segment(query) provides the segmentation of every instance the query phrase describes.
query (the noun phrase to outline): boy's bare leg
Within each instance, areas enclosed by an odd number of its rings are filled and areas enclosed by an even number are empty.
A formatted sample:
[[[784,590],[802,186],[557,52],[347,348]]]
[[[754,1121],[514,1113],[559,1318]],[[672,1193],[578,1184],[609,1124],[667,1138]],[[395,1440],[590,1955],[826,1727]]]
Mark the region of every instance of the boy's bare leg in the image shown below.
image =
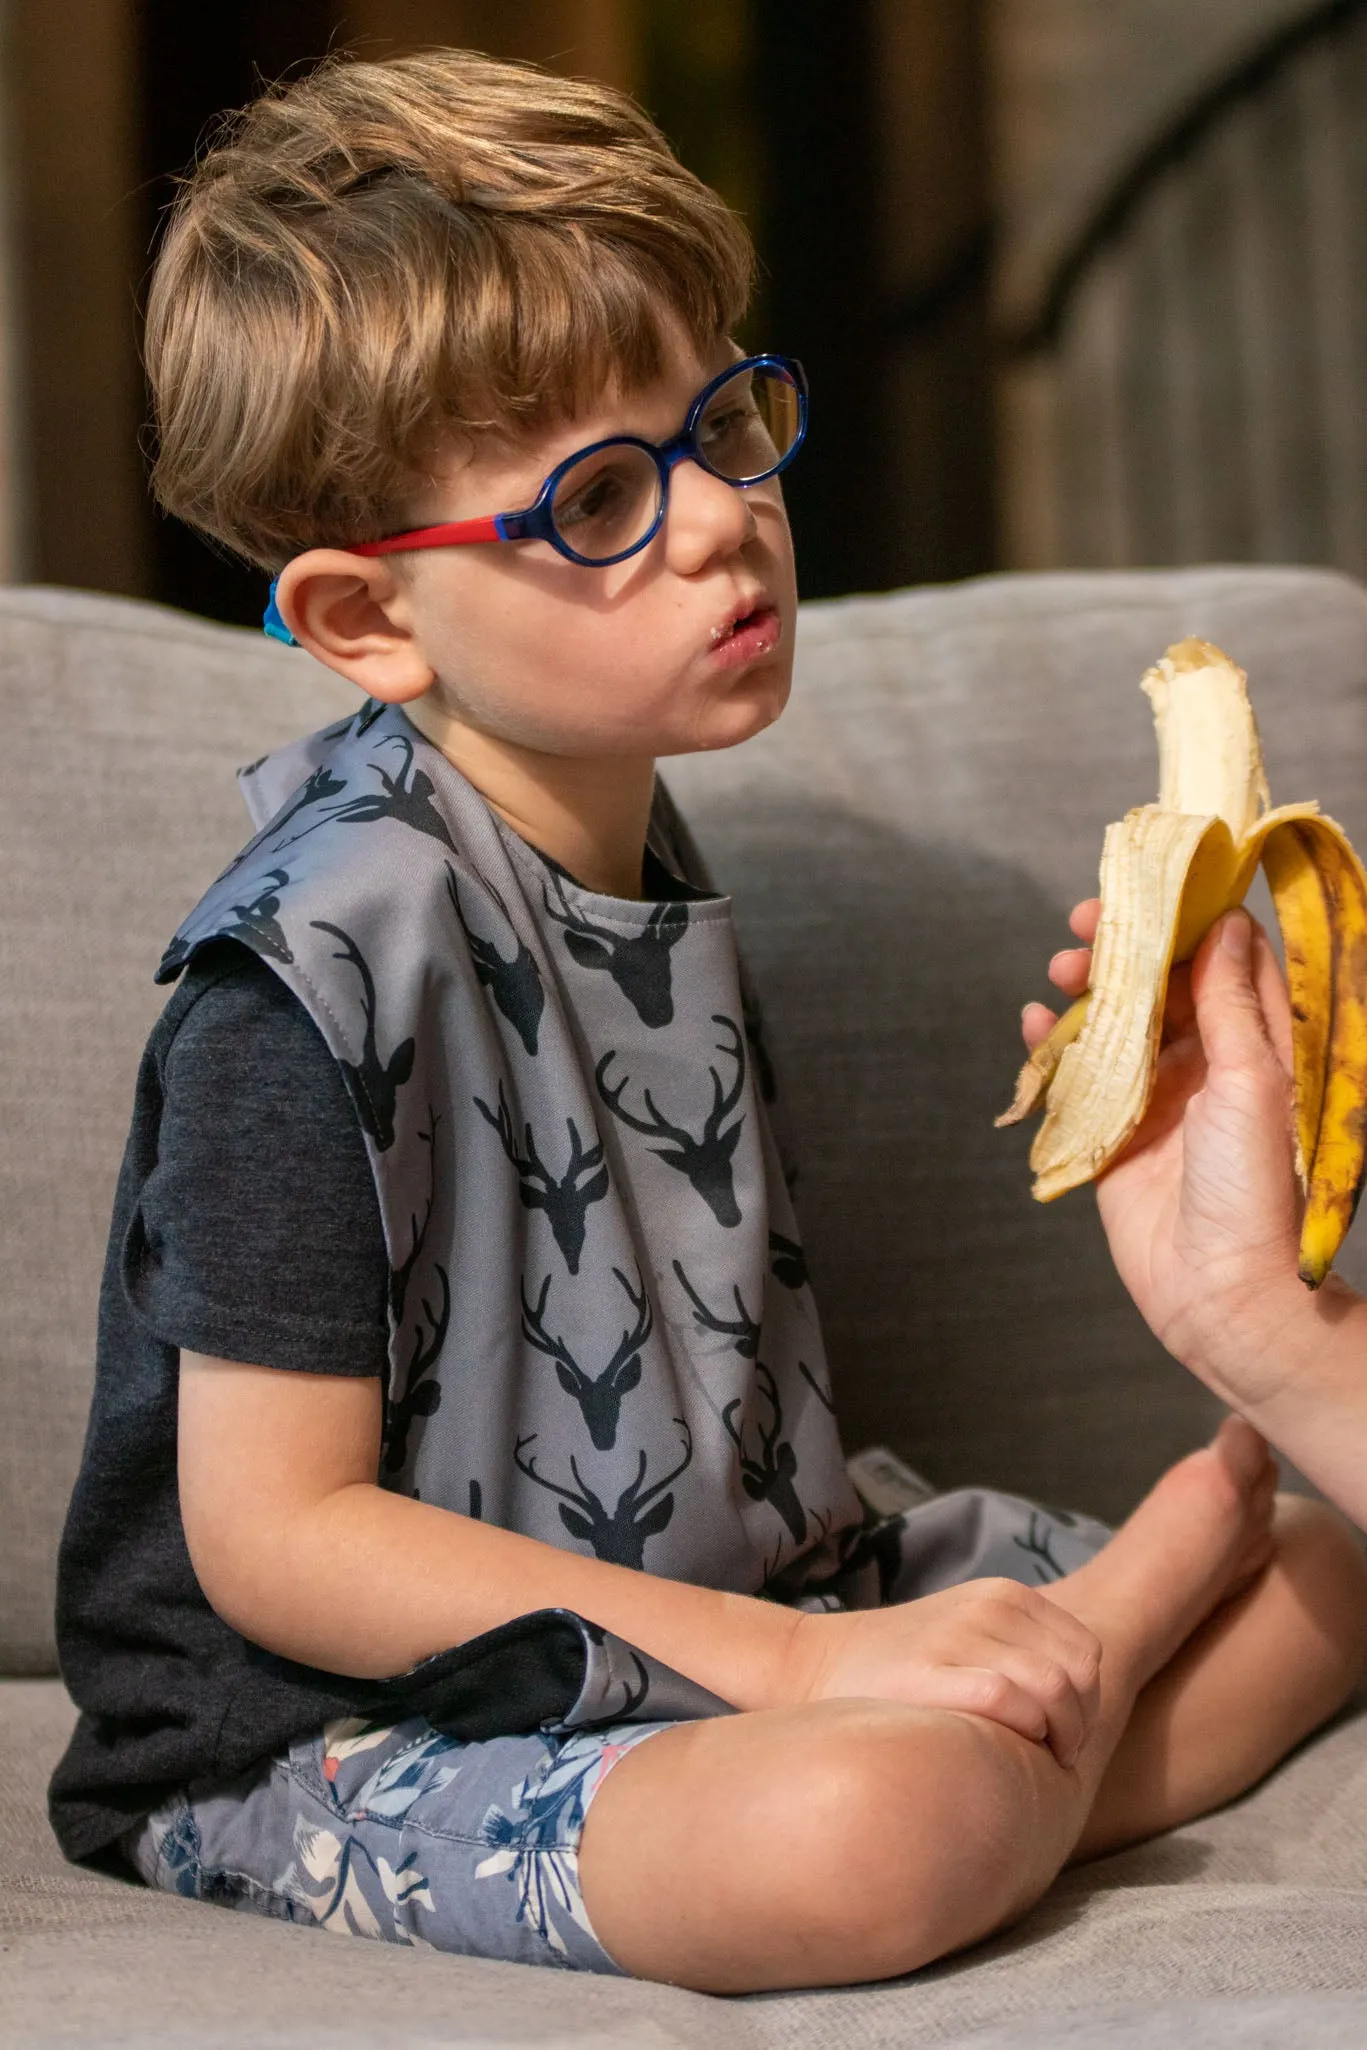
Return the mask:
[[[1078,1860],[1103,1854],[1210,1811],[1254,1785],[1291,1749],[1339,1708],[1361,1678],[1367,1657],[1367,1564],[1360,1539],[1332,1509],[1303,1499],[1280,1496],[1275,1507],[1273,1560],[1253,1586],[1218,1609],[1142,1692],[1102,1780],[1096,1801],[1073,1856]],[[1072,1578],[1048,1591],[1086,1622],[1087,1594],[1075,1602]]]
[[[717,1992],[842,1983],[900,1974],[974,1941],[1018,1916],[1045,1890],[1077,1845],[1138,1698],[1199,1626],[1269,1558],[1273,1479],[1261,1442],[1245,1426],[1226,1424],[1215,1445],[1174,1467],[1086,1571],[1062,1583],[1104,1645],[1098,1719],[1073,1768],[1064,1770],[1048,1749],[983,1718],[878,1701],[839,1700],[678,1726],[632,1751],[615,1768],[592,1804],[581,1849],[580,1875],[589,1916],[608,1952],[629,1972]]]

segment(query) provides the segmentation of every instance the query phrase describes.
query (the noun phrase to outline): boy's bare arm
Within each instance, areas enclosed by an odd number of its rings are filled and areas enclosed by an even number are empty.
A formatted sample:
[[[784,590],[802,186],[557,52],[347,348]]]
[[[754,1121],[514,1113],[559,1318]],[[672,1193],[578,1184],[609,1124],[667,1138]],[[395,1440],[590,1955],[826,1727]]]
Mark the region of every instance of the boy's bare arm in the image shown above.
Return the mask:
[[[385,1677],[520,1615],[544,1607],[570,1608],[636,1644],[743,1710],[856,1695],[980,1713],[1052,1748],[1066,1765],[1076,1754],[1096,1718],[1099,1649],[1091,1632],[1037,1591],[1009,1582],[977,1581],[899,1608],[849,1615],[806,1615],[764,1600],[660,1578],[568,1551],[384,1490],[376,1484],[383,1407],[378,1380],[282,1371],[181,1354],[178,1467],[182,1516],[191,1560],[209,1603],[242,1635],[284,1656],[327,1670],[364,1677]]]

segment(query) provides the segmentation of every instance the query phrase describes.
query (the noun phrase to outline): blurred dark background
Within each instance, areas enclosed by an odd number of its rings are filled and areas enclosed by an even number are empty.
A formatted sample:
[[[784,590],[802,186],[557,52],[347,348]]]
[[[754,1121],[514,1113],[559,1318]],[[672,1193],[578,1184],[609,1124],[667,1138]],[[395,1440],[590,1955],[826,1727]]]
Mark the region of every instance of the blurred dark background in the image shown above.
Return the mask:
[[[145,491],[137,317],[161,209],[214,115],[336,46],[372,55],[425,43],[460,43],[615,81],[643,101],[688,163],[745,213],[760,249],[764,283],[745,339],[801,355],[813,381],[813,431],[788,490],[807,596],[959,577],[999,567],[1101,566],[1214,559],[1303,559],[1367,570],[1367,0],[971,0],[299,0],[246,0],[197,10],[181,0],[11,0],[3,49],[3,219],[0,576],[148,595],[226,620],[259,619],[262,580],[151,510]]]

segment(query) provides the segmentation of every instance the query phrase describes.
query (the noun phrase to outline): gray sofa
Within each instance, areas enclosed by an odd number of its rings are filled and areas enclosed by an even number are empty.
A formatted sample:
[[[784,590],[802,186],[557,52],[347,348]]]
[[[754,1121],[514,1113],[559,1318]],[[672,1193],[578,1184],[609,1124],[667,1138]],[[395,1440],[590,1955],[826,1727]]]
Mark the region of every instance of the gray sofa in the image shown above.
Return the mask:
[[[1360,2045],[1367,2040],[1367,1723],[1351,1712],[1243,1803],[1150,1845],[1067,1875],[1020,1929],[898,1985],[737,2001],[374,1946],[201,1907],[64,1867],[45,1829],[43,1787],[73,1714],[55,1673],[50,1617],[54,1550],[84,1427],[99,1267],[138,1053],[162,1000],[150,974],[175,923],[246,834],[231,768],[355,702],[302,655],[148,606],[41,590],[0,593],[0,1674],[0,2045],[196,2045],[196,2050],[449,2045],[816,2050],[816,2046]],[[807,608],[794,704],[774,732],[735,754],[672,764],[669,777],[736,905],[786,1076],[805,1166],[800,1201],[849,1443],[888,1442],[941,1485],[974,1477],[1117,1518],[1158,1470],[1209,1429],[1212,1405],[1148,1338],[1110,1273],[1088,1195],[1040,1211],[1028,1199],[1024,1135],[991,1129],[1017,1064],[1016,1015],[1062,933],[1064,908],[1092,884],[1103,825],[1156,787],[1151,728],[1137,678],[1168,642],[1191,631],[1219,640],[1251,671],[1276,798],[1318,797],[1367,846],[1367,591],[1320,571],[1218,571],[1010,579]]]

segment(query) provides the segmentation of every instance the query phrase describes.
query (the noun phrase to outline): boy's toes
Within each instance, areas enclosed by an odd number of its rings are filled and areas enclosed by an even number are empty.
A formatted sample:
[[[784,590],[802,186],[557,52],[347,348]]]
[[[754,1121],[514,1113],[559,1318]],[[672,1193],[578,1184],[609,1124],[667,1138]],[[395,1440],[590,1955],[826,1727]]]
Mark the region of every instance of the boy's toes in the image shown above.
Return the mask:
[[[1245,1498],[1266,1489],[1270,1514],[1272,1494],[1275,1490],[1277,1470],[1265,1440],[1251,1425],[1235,1414],[1224,1419],[1210,1447]]]

